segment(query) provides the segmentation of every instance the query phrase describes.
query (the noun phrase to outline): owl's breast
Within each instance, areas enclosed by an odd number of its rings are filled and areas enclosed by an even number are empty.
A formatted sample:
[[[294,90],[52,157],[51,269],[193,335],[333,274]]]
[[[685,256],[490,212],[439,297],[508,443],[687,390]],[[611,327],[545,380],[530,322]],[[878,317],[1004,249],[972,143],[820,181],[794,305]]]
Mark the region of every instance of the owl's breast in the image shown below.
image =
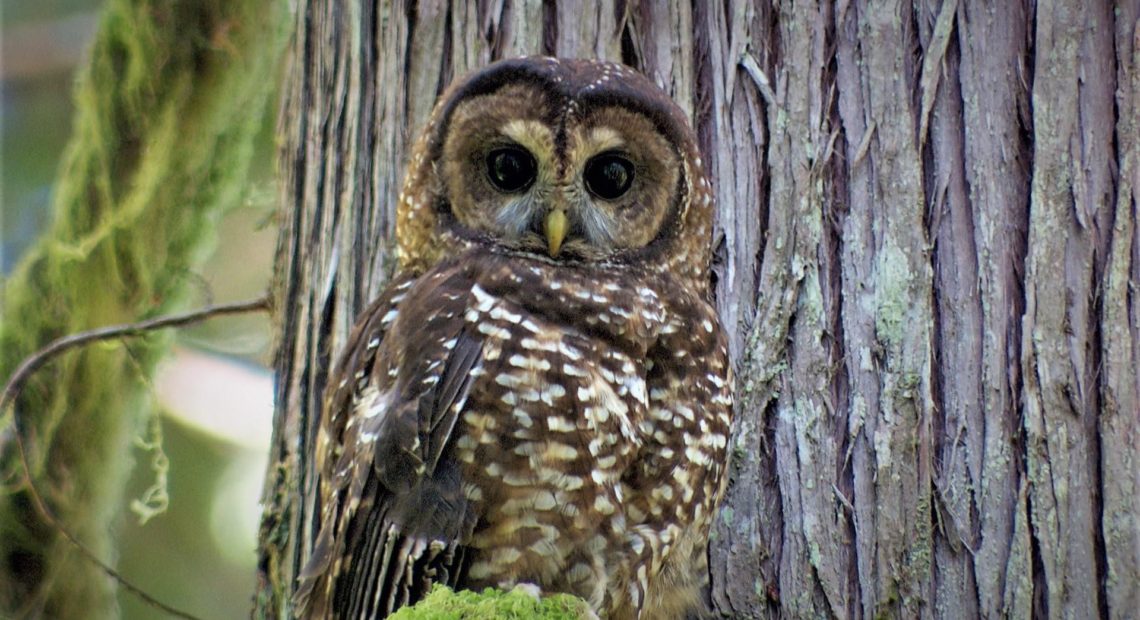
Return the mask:
[[[646,378],[650,370],[647,353],[664,325],[666,311],[657,295],[648,288],[622,284],[621,275],[599,270],[565,270],[539,263],[505,260],[479,262],[479,269],[468,268],[468,297],[462,320],[449,329],[480,340],[483,354],[470,373],[471,384],[447,454],[460,466],[463,494],[479,517],[469,547],[475,552],[466,576],[471,587],[531,582],[556,590],[575,592],[599,606],[628,537],[622,481],[645,440],[643,426],[649,408]]]
[[[402,496],[434,498],[422,519],[458,511],[471,518],[457,542],[468,550],[459,584],[467,588],[533,583],[549,591],[573,592],[598,609],[622,610],[639,607],[672,547],[702,540],[716,489],[728,417],[724,410],[706,420],[690,398],[723,370],[723,347],[708,316],[692,313],[694,296],[627,268],[612,267],[580,268],[490,253],[473,253],[441,265],[417,279],[401,303],[373,371],[376,383],[387,387],[396,402],[405,403],[365,422],[360,436],[374,443],[380,483]],[[420,527],[414,511],[409,511],[402,528]],[[697,316],[693,331],[686,328],[685,316]],[[692,535],[681,535],[690,522],[698,527]],[[449,531],[441,526],[425,528],[427,533]]]

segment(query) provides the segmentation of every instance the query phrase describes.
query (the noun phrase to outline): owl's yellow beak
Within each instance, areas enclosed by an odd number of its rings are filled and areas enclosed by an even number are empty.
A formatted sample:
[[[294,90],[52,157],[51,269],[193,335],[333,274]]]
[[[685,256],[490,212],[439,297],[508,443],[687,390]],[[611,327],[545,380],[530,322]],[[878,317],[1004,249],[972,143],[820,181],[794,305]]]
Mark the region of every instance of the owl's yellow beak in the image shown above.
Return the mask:
[[[568,219],[564,210],[559,208],[554,208],[546,216],[544,220],[544,230],[548,245],[549,254],[553,257],[558,255],[562,244],[567,232],[568,226]]]

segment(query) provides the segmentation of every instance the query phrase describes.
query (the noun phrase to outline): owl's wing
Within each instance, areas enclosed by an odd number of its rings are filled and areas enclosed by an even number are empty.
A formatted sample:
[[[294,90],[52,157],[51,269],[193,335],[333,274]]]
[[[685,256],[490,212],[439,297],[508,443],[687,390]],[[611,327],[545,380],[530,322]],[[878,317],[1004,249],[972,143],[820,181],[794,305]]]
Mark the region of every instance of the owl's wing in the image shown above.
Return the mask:
[[[464,565],[464,543],[476,522],[463,493],[458,465],[444,455],[471,387],[473,372],[482,358],[482,338],[466,329],[462,318],[468,295],[461,272],[446,269],[425,276],[371,307],[346,349],[343,366],[329,379],[330,391],[324,418],[331,438],[340,437],[327,452],[336,465],[322,468],[322,526],[311,560],[302,571],[295,601],[306,617],[381,617],[426,595],[434,582],[456,586]],[[347,398],[342,392],[349,382],[355,384]]]

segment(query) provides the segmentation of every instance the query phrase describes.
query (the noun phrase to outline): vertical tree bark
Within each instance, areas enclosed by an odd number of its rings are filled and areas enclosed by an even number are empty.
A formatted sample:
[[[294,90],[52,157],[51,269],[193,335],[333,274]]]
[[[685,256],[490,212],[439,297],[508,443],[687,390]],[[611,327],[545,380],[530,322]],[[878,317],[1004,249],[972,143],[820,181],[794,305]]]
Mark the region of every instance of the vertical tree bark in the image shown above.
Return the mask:
[[[284,615],[293,578],[311,547],[313,493],[309,455],[326,370],[358,311],[382,286],[388,265],[396,195],[407,149],[437,94],[458,74],[501,57],[538,53],[618,59],[650,75],[690,113],[718,194],[716,295],[738,375],[732,482],[710,545],[710,606],[733,617],[1069,617],[1125,617],[1140,605],[1140,375],[1140,243],[1136,242],[1140,11],[1135,2],[922,0],[703,3],[620,0],[599,3],[306,0],[299,9],[292,67],[282,109],[283,229],[279,265],[282,318],[275,462],[267,482],[260,611]]]
[[[287,9],[283,2],[113,0],[107,3],[89,58],[77,81],[75,129],[54,190],[52,227],[29,251],[3,288],[4,317],[0,327],[0,376],[9,377],[21,360],[54,339],[78,331],[141,319],[176,308],[194,282],[192,275],[213,239],[213,224],[223,211],[240,203],[254,140],[261,127],[283,44]],[[30,473],[43,500],[65,528],[101,557],[114,564],[112,532],[126,504],[124,493],[131,464],[131,448],[147,412],[145,376],[164,351],[168,339],[160,336],[121,347],[100,346],[62,356],[33,377],[15,404],[15,421],[6,419],[0,449],[6,487],[0,498],[0,617],[97,618],[118,616],[114,582],[85,558],[41,515],[27,489],[13,433],[19,432],[27,448]]]
[[[1105,585],[1107,606],[1114,617],[1122,617],[1140,605],[1140,494],[1140,419],[1140,308],[1136,287],[1140,279],[1140,242],[1137,230],[1140,198],[1140,7],[1135,2],[1114,9],[1113,35],[1116,89],[1115,153],[1117,166],[1114,195],[1109,209],[1105,263],[1094,284],[1104,287],[1099,311],[1099,348],[1102,355],[1097,388],[1103,390],[1096,437],[1100,445],[1099,480],[1102,490],[1099,524],[1104,541],[1107,570]]]
[[[963,194],[946,194],[946,209],[959,214],[961,236],[939,244],[939,271],[948,274],[952,270],[963,273],[959,297],[944,295],[940,316],[952,321],[957,316],[966,321],[960,332],[947,331],[940,340],[964,347],[958,358],[945,348],[942,374],[958,380],[942,382],[944,408],[957,407],[958,413],[947,418],[943,434],[967,441],[944,441],[943,461],[958,464],[957,471],[947,470],[939,495],[947,502],[944,512],[960,536],[961,546],[975,550],[973,567],[961,567],[967,593],[976,582],[978,610],[991,617],[1004,611],[1025,615],[1029,610],[1029,552],[1023,477],[1013,441],[1019,425],[1017,406],[1020,371],[1017,359],[1021,336],[1016,324],[1024,306],[1021,279],[1024,263],[1030,157],[1026,131],[1028,32],[1032,27],[1027,7],[1020,3],[1004,3],[990,7],[965,2],[956,15],[963,115],[948,115],[952,133],[958,133],[965,172]],[[942,234],[952,223],[943,218]],[[948,170],[943,179],[958,178]]]

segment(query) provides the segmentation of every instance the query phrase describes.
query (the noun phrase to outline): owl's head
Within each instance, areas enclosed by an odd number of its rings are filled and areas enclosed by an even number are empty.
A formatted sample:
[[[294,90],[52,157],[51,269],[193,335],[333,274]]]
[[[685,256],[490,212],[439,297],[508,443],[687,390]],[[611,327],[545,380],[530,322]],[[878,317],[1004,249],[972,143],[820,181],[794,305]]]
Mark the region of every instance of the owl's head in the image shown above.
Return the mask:
[[[497,62],[460,80],[444,94],[415,150],[400,201],[398,227],[401,267],[418,271],[475,243],[559,263],[652,264],[700,279],[707,275],[712,211],[711,193],[703,175],[695,138],[679,108],[645,77],[622,65],[593,61],[528,58]]]

